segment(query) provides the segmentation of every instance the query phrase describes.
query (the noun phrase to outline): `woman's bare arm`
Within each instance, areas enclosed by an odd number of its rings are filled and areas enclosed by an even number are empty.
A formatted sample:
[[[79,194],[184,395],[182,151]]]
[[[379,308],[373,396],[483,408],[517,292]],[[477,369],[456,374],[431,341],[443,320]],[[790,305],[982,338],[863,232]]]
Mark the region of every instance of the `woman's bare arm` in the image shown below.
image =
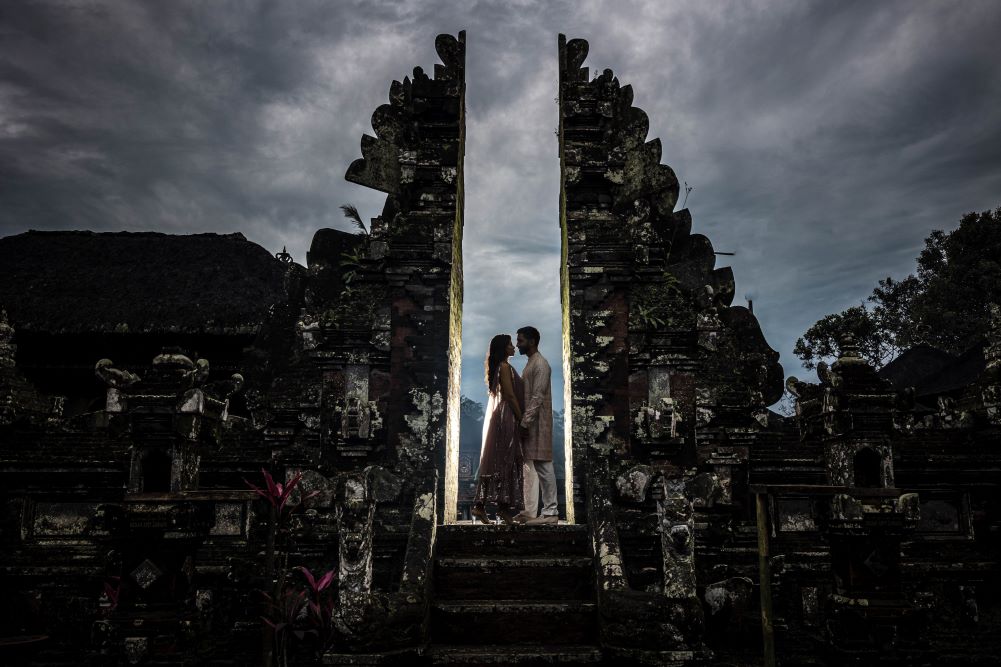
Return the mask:
[[[509,364],[505,363],[500,366],[500,380],[502,397],[511,407],[517,421],[519,424],[522,418],[522,409],[520,403],[515,395],[513,381],[513,370]]]

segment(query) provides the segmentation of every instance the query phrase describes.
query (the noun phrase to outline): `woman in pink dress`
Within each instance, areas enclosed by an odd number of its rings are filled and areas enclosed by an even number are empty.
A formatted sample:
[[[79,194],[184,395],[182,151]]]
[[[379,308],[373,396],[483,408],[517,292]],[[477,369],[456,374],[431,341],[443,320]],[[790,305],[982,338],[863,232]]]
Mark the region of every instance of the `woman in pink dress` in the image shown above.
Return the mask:
[[[514,523],[514,516],[524,509],[521,435],[518,426],[521,420],[524,397],[522,380],[507,360],[515,351],[510,334],[497,334],[491,341],[485,364],[488,395],[478,476],[471,514],[484,523],[490,523],[484,508],[486,503],[496,503],[498,515],[508,524]]]

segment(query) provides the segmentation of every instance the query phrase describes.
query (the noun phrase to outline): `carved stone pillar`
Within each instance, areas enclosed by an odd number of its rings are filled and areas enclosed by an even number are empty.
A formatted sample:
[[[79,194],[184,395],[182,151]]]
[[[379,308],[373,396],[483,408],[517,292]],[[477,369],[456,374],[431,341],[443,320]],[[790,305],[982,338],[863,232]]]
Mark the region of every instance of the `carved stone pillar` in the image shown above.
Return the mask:
[[[716,266],[716,252],[707,237],[692,233],[692,218],[688,210],[675,211],[680,186],[672,168],[661,163],[661,142],[647,137],[649,121],[645,113],[632,105],[633,91],[608,69],[593,77],[583,64],[589,50],[586,40],[559,38],[559,75],[562,257],[561,278],[568,429],[572,435],[573,476],[586,476],[589,503],[574,502],[574,518],[588,521],[602,573],[605,559],[620,558],[621,576],[604,578],[628,590],[632,602],[623,606],[607,596],[598,599],[607,639],[617,642],[628,641],[630,615],[635,614],[635,626],[661,604],[684,610],[684,620],[643,637],[647,647],[700,648],[702,611],[696,596],[696,547],[700,537],[697,526],[726,526],[723,516],[710,522],[704,515],[721,498],[732,501],[731,484],[735,468],[739,477],[746,462],[747,445],[768,422],[767,406],[782,395],[782,372],[777,353],[766,344],[755,316],[745,308],[731,305],[735,290],[731,268]],[[651,537],[660,540],[663,571],[663,589],[654,597],[648,584],[633,590],[629,580],[643,581],[640,570],[630,571],[631,545],[648,544]],[[645,490],[652,475],[662,479],[663,496],[651,500]],[[657,536],[637,518],[655,512]],[[617,498],[605,487],[615,482],[619,491]],[[725,449],[745,455],[723,456]]]
[[[696,594],[696,583],[694,567],[694,557],[695,541],[692,503],[686,495],[684,483],[678,479],[663,479],[664,490],[662,499],[657,501],[657,513],[661,536],[661,543],[664,560],[664,595],[673,598],[694,598]]]
[[[363,633],[372,590],[373,558],[373,522],[376,504],[369,491],[365,474],[345,477],[344,488],[344,499],[341,504],[338,523],[339,546],[338,551],[338,624],[340,631],[349,636]]]

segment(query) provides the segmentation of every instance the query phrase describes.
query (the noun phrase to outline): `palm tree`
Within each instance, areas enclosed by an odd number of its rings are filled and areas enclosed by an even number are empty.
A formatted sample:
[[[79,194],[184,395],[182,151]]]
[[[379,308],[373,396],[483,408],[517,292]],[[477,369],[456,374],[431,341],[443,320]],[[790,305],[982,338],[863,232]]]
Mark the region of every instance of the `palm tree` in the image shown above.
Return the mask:
[[[362,234],[367,235],[369,233],[364,223],[357,208],[351,204],[340,205],[341,210],[344,212],[345,217],[352,221],[360,230]]]

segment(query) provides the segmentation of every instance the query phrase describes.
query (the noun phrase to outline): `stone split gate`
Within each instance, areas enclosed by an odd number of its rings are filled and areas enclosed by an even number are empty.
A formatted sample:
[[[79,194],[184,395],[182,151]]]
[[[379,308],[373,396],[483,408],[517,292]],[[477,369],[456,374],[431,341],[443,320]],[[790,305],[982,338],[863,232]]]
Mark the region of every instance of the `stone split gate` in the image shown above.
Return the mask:
[[[934,418],[861,361],[850,342],[817,386],[792,380],[798,418],[787,420],[767,409],[783,393],[782,370],[750,309],[734,304],[734,277],[677,202],[679,185],[632,94],[609,70],[590,76],[586,41],[559,36],[560,276],[567,449],[567,525],[534,529],[455,526],[461,347],[465,35],[437,37],[438,65],[391,84],[388,103],[377,108],[346,179],[386,193],[384,209],[361,234],[319,229],[302,268],[285,253],[273,258],[240,236],[31,232],[0,240],[0,254],[9,270],[0,298],[10,314],[0,321],[0,431],[4,496],[3,565],[16,606],[5,622],[19,639],[0,649],[53,664],[73,664],[81,653],[106,664],[248,664],[262,655],[261,591],[275,585],[274,567],[261,564],[276,550],[291,582],[298,566],[337,573],[327,648],[308,642],[288,649],[297,663],[360,664],[419,658],[441,663],[634,660],[649,664],[755,664],[774,660],[776,632],[789,660],[833,665],[891,655],[903,664],[956,634],[948,623],[930,632],[922,604],[953,605],[958,620],[972,625],[998,553],[971,538],[999,526],[996,479],[964,491],[977,469],[998,462],[984,447],[998,436],[1001,354],[996,331],[982,372],[960,385]],[[285,484],[302,474],[290,502],[300,506],[280,532],[270,534],[276,515],[246,487],[264,467]],[[957,448],[943,480],[930,481],[922,458],[946,440]],[[974,641],[950,647],[955,656],[988,655],[998,636],[982,623]],[[934,539],[953,550],[948,564],[929,554]],[[507,632],[520,618],[552,631]],[[536,597],[514,592],[518,582],[532,581]],[[26,295],[24,284],[46,285],[49,292]],[[80,290],[94,294],[93,304],[81,309]],[[142,260],[148,274],[132,274],[133,260]]]

